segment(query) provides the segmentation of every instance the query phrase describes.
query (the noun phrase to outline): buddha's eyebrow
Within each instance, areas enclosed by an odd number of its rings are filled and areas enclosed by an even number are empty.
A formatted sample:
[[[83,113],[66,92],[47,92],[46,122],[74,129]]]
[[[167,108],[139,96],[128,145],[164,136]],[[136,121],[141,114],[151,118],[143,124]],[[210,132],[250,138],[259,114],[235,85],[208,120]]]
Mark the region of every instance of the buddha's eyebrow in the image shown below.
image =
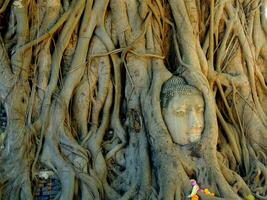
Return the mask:
[[[185,104],[178,104],[177,106],[177,103],[174,107],[177,109],[185,109]]]
[[[196,104],[195,109],[199,110],[199,109],[203,110],[202,109],[204,110],[204,105],[197,105]]]
[[[195,105],[198,107],[204,107],[204,105],[198,104],[200,105]]]

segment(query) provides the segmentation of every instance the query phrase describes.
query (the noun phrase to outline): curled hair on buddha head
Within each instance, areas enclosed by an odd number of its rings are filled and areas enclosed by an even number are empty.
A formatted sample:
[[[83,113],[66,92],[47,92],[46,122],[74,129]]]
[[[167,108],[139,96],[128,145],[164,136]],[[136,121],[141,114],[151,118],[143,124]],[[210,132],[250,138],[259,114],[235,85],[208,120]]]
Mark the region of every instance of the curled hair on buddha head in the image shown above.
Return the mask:
[[[168,104],[173,97],[178,94],[178,95],[182,96],[185,95],[189,96],[192,95],[202,95],[202,93],[196,88],[188,84],[182,77],[178,76],[172,76],[171,78],[164,82],[164,83],[162,86],[160,96],[161,104],[161,108],[167,108]]]

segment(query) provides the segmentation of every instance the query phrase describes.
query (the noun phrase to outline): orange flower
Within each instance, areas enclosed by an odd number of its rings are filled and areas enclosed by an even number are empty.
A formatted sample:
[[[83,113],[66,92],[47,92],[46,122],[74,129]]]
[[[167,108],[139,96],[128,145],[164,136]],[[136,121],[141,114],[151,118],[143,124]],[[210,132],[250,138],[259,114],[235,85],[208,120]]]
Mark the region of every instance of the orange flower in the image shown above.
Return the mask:
[[[199,198],[197,194],[196,194],[192,196],[191,199],[192,200],[199,200]]]

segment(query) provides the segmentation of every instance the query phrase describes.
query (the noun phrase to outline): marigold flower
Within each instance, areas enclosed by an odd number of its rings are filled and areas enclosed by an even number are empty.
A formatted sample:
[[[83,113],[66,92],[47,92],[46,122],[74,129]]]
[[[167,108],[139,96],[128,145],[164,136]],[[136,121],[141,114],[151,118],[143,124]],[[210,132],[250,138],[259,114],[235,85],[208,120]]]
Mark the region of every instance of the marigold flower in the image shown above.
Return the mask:
[[[195,196],[194,194],[191,198],[191,200],[199,200],[199,196],[195,194]]]

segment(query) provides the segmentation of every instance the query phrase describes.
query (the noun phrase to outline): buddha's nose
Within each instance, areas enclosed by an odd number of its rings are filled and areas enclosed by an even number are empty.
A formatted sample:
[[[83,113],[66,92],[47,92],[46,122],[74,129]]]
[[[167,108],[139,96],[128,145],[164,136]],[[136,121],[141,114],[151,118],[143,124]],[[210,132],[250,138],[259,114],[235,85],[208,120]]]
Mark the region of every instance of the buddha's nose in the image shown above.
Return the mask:
[[[191,110],[189,113],[189,120],[188,118],[189,122],[189,125],[191,129],[201,129],[202,127],[201,118],[197,113],[195,110]]]

